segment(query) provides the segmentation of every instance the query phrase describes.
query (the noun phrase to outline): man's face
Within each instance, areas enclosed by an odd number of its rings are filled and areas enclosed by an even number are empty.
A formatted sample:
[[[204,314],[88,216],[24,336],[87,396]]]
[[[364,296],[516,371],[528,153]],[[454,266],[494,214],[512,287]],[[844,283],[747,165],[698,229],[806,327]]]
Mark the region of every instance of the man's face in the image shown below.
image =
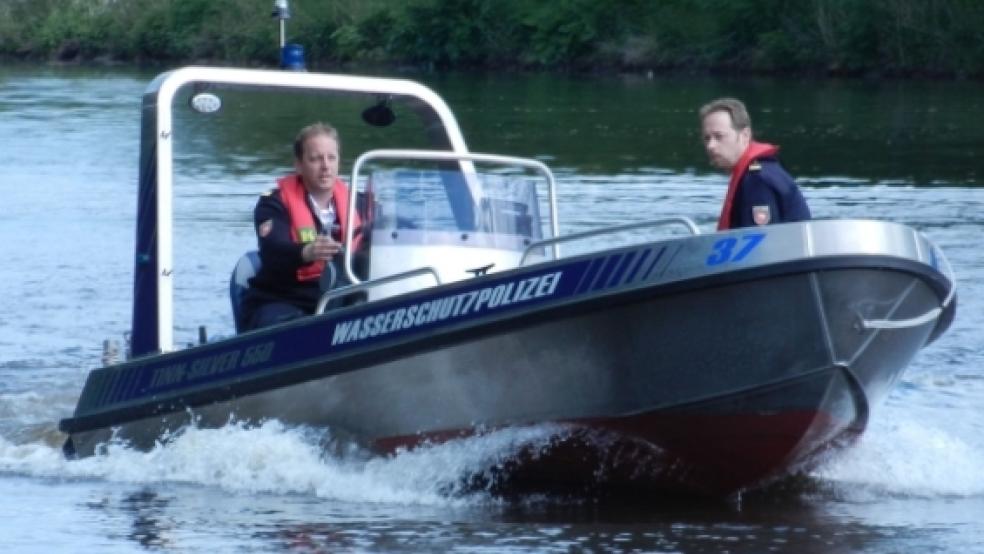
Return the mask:
[[[302,177],[305,186],[311,193],[320,190],[331,190],[338,171],[339,161],[338,144],[336,140],[324,134],[317,134],[306,139],[304,143],[304,152],[300,160],[295,160],[295,168]]]
[[[702,140],[710,162],[713,166],[729,172],[737,163],[749,144],[751,132],[748,128],[738,131],[733,128],[731,116],[727,111],[714,111],[706,116],[702,123]]]

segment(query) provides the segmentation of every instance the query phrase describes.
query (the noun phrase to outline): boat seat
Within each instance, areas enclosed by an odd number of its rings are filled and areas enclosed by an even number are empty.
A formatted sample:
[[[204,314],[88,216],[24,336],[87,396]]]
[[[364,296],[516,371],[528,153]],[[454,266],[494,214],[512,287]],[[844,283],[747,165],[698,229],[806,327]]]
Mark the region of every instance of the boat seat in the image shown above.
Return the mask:
[[[246,292],[249,287],[249,279],[256,275],[259,270],[261,263],[258,251],[253,250],[247,252],[240,257],[231,273],[229,288],[231,305],[237,334],[243,331],[244,323],[241,319],[241,307]]]

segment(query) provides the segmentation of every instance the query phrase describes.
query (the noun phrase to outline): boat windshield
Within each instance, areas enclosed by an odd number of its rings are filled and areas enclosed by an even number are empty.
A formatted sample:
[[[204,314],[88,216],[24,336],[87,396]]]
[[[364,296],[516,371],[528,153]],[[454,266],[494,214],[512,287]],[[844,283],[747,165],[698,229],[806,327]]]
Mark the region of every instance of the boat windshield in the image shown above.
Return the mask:
[[[415,235],[418,240],[441,240],[449,231],[471,233],[507,248],[516,248],[542,238],[545,230],[534,182],[522,175],[475,173],[473,178],[481,193],[477,199],[473,198],[462,173],[457,170],[427,169],[394,169],[373,171],[367,185],[367,190],[375,202],[375,209],[373,231],[414,230],[423,232]]]
[[[517,267],[529,247],[539,241],[556,235],[552,204],[554,179],[548,170],[536,161],[477,154],[459,154],[429,151],[375,151],[363,155],[353,167],[353,180],[359,193],[357,204],[363,223],[362,236],[363,253],[370,259],[368,278],[373,279],[426,267],[434,269],[443,283]],[[544,259],[546,248],[534,249],[528,260]],[[359,272],[357,279],[366,276],[365,270]]]

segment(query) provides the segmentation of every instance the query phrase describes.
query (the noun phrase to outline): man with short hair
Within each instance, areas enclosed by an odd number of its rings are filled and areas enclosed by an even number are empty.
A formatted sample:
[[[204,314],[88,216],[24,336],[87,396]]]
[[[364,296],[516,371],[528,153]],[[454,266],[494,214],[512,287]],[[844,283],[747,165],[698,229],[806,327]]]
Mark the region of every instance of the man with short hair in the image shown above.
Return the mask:
[[[261,196],[254,210],[254,222],[259,247],[260,269],[252,279],[243,299],[241,322],[237,322],[245,330],[263,327],[313,313],[322,293],[320,286],[321,275],[331,263],[338,274],[342,238],[350,224],[357,233],[361,225],[358,213],[348,214],[348,188],[339,177],[340,143],[337,131],[329,125],[316,123],[301,129],[294,143],[295,172],[277,180],[277,186]],[[359,236],[355,235],[355,248],[359,242]]]
[[[798,186],[775,157],[779,147],[770,144],[755,142],[752,137],[751,121],[743,102],[733,98],[720,98],[701,107],[699,111],[703,143],[711,164],[720,169],[731,172],[728,189],[718,222],[718,230],[807,220],[811,218],[810,211]]]

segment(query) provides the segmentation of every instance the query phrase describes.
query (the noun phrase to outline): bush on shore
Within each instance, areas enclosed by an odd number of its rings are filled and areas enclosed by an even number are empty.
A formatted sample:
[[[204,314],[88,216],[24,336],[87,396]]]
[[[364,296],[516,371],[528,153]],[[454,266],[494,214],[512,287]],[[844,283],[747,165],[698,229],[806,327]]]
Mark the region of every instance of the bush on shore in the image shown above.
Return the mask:
[[[410,64],[436,68],[486,68],[608,71],[677,69],[746,72],[802,72],[856,75],[927,75],[951,77],[984,77],[984,3],[977,0],[647,0],[552,0],[546,3],[517,0],[291,0],[288,38],[305,46],[309,63],[315,68],[350,63]],[[244,65],[276,65],[279,28],[271,17],[271,0],[5,0],[0,6],[0,55],[29,59],[86,60],[102,59],[129,62],[190,62],[204,60]]]

